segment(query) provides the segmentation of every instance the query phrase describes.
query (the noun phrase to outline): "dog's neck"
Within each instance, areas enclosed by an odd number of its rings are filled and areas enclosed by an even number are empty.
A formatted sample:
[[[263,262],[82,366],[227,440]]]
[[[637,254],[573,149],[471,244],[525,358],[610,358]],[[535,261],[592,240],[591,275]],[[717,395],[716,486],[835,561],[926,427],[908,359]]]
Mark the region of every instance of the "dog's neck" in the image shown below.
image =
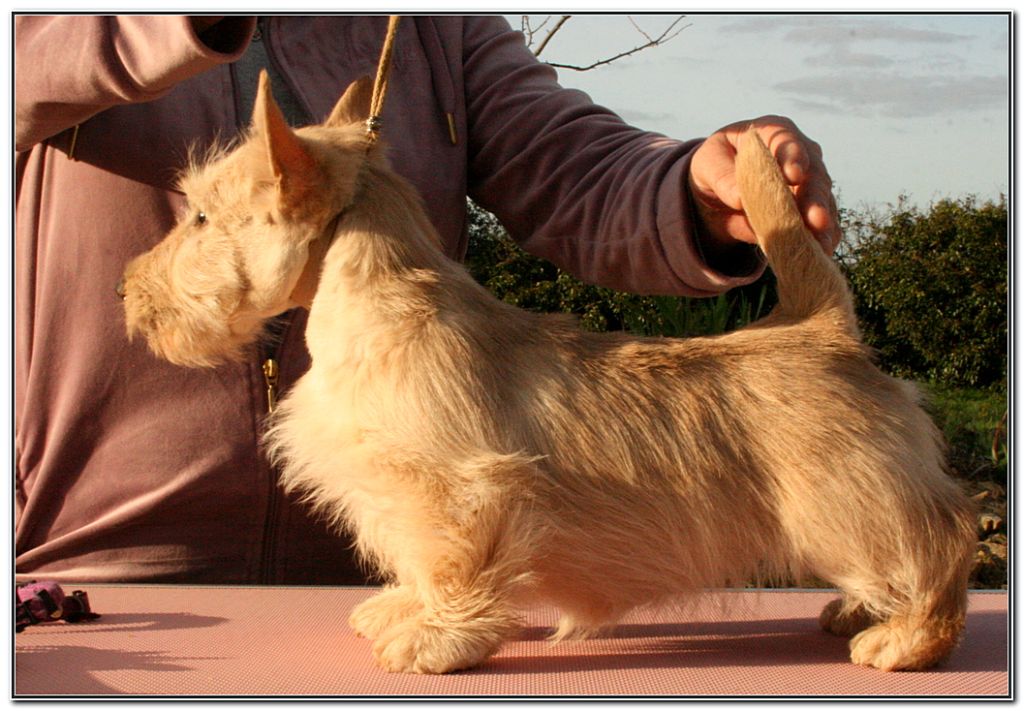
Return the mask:
[[[306,263],[290,296],[292,303],[309,310],[322,280],[324,261],[342,230],[347,244],[356,246],[354,252],[340,261],[346,268],[341,272],[349,280],[355,275],[375,281],[401,279],[412,270],[424,269],[431,271],[443,270],[445,259],[441,251],[440,240],[418,201],[418,197],[411,186],[405,184],[398,176],[367,164],[362,170],[356,196],[330,222],[320,236],[309,244]]]
[[[307,261],[290,296],[290,300],[298,306],[309,310],[319,285],[324,258],[335,236],[339,215],[331,220],[326,230],[317,238],[309,244]]]

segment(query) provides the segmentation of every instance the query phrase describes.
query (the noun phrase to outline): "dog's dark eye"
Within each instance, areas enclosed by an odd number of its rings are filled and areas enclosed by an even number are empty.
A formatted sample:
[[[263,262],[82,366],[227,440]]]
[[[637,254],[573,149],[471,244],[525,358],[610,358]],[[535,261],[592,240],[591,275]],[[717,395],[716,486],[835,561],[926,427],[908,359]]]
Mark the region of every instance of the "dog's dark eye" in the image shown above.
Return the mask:
[[[206,224],[207,218],[204,212],[201,211],[196,214],[196,224],[201,225]]]

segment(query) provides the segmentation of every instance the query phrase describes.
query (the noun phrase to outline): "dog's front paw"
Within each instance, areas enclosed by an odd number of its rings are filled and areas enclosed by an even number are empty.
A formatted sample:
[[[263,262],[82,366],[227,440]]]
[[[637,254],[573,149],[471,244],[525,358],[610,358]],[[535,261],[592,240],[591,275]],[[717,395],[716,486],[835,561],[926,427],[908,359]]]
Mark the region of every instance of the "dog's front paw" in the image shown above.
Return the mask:
[[[504,630],[496,630],[483,623],[473,621],[454,623],[437,620],[426,620],[422,615],[407,620],[385,631],[375,643],[373,653],[378,663],[385,671],[424,674],[439,674],[475,666],[487,658],[500,644],[504,637]]]
[[[387,629],[422,611],[422,605],[411,589],[405,586],[387,587],[382,592],[355,606],[349,618],[349,624],[358,636],[376,640]]]

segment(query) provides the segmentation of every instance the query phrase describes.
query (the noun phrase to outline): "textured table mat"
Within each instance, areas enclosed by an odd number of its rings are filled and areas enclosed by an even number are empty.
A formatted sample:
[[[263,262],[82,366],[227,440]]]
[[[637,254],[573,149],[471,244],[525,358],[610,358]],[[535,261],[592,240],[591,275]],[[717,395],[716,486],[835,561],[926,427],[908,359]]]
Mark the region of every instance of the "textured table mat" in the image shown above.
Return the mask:
[[[543,607],[527,612],[524,632],[478,669],[441,676],[386,674],[373,665],[370,642],[356,637],[345,625],[349,610],[375,590],[364,588],[185,587],[71,585],[86,590],[101,619],[88,623],[35,626],[16,636],[15,695],[264,696],[470,696],[493,697],[554,696],[567,697],[614,696],[1008,696],[1008,602],[1006,593],[972,593],[966,637],[947,663],[929,672],[885,673],[849,664],[846,640],[819,631],[818,612],[835,594],[827,591],[729,591],[710,593],[690,610],[636,611],[607,637],[553,644],[545,639],[556,619],[555,611]]]

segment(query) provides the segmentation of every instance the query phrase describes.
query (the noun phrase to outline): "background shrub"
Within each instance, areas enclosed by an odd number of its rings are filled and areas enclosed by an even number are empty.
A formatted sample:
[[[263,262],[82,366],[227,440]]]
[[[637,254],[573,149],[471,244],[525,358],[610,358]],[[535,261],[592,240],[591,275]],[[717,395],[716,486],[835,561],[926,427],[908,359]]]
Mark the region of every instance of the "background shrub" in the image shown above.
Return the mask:
[[[957,386],[1006,388],[1008,333],[1008,271],[1007,208],[1005,198],[979,205],[973,198],[939,201],[924,213],[901,199],[885,213],[843,211],[845,241],[838,258],[850,282],[866,343],[877,349],[882,367],[897,376]],[[526,253],[511,240],[495,217],[470,203],[469,250],[466,261],[473,276],[503,300],[532,311],[576,313],[583,328],[595,331],[626,330],[645,335],[688,336],[718,333],[740,327],[766,314],[776,303],[774,280],[770,272],[752,285],[709,299],[639,296],[585,284],[551,264]]]
[[[1007,210],[1005,198],[979,205],[971,198],[938,201],[926,213],[908,205],[903,198],[884,215],[846,213],[847,250],[842,261],[853,290],[865,340],[879,351],[882,365],[896,375],[960,386],[1005,387],[1008,343],[1008,267]]]

